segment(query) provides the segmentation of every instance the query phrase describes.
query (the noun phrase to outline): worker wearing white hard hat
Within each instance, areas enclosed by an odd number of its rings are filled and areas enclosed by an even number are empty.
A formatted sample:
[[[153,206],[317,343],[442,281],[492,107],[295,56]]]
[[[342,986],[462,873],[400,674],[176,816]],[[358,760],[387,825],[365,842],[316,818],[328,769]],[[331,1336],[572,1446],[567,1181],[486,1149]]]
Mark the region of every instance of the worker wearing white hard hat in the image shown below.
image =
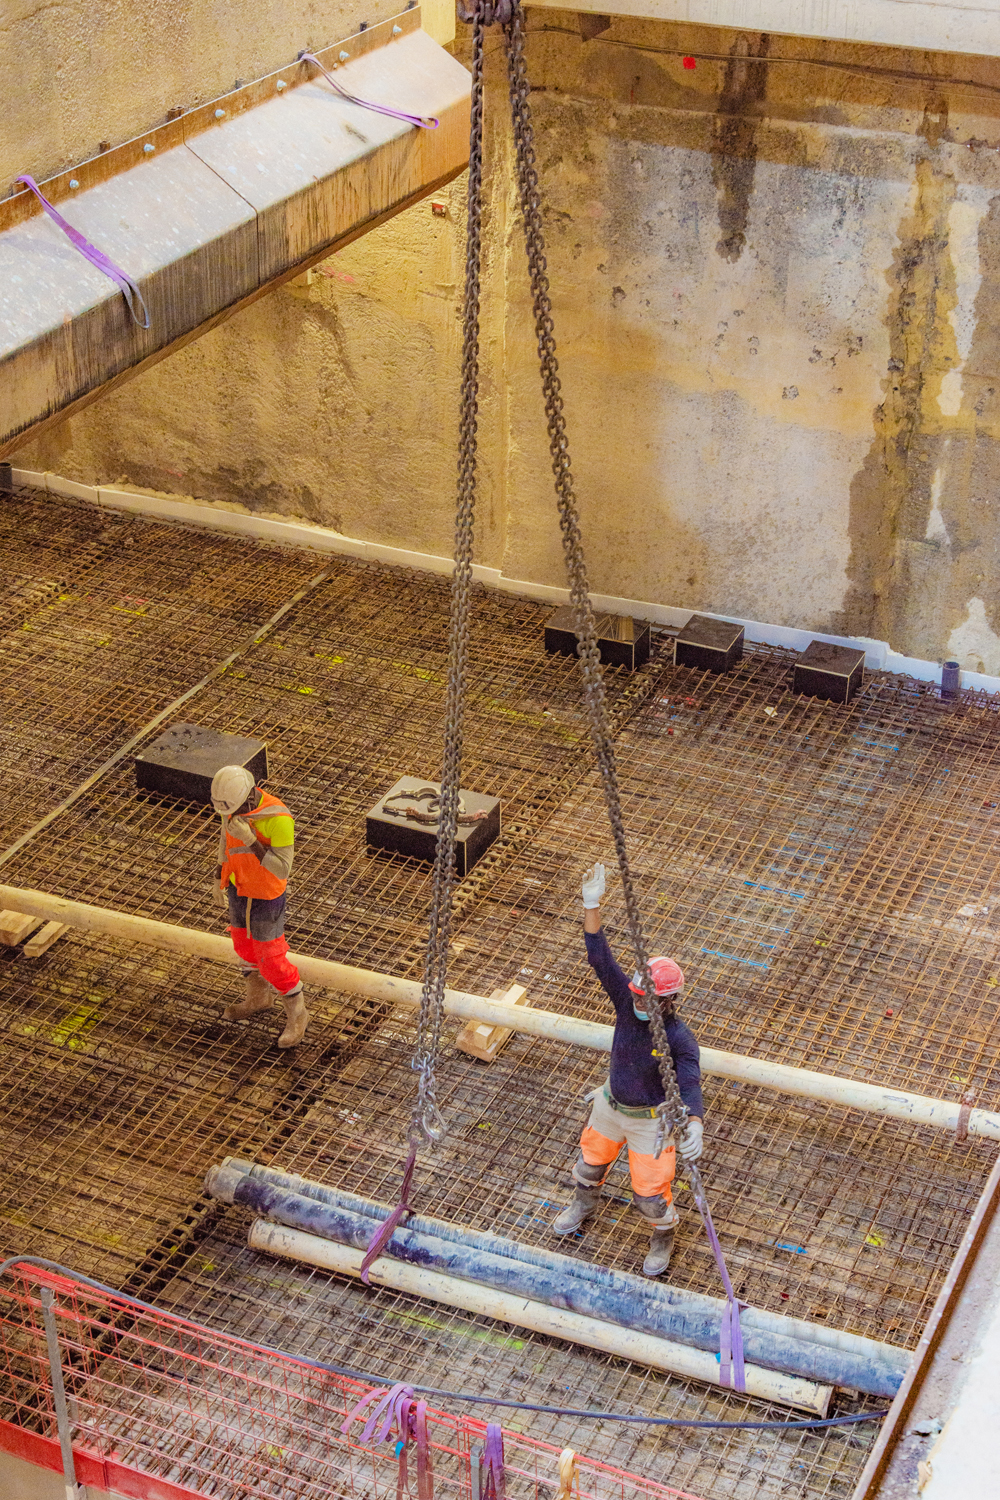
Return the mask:
[[[656,994],[651,998],[645,995],[640,971],[630,980],[615,959],[601,927],[600,902],[607,886],[604,865],[596,864],[582,879],[586,955],[616,1011],[609,1078],[591,1095],[592,1111],[581,1137],[579,1157],[573,1169],[575,1200],[554,1219],[553,1230],[560,1235],[576,1232],[599,1207],[602,1184],[623,1146],[627,1146],[634,1205],[651,1226],[651,1243],[642,1268],[649,1277],[663,1274],[669,1266],[678,1214],[671,1198],[678,1146],[684,1160],[697,1160],[702,1150],[703,1118],[699,1048],[692,1031],[676,1017],[675,1007],[684,986],[684,975],[674,960],[659,955],[648,963]],[[680,1094],[689,1111],[688,1123],[677,1146],[671,1137],[658,1158],[654,1153],[658,1122],[657,1111],[665,1096],[649,1020],[650,1005],[660,1003]]]
[[[227,1006],[223,1013],[226,1020],[242,1020],[273,1005],[276,994],[281,997],[287,1022],[277,1044],[282,1048],[292,1047],[302,1040],[308,1021],[300,975],[288,957],[288,945],[284,935],[286,893],[294,852],[294,819],[280,799],[258,788],[247,768],[234,765],[221,768],[213,779],[211,790],[212,803],[222,820],[217,875],[219,903],[229,911],[230,932],[246,983],[245,1000]]]

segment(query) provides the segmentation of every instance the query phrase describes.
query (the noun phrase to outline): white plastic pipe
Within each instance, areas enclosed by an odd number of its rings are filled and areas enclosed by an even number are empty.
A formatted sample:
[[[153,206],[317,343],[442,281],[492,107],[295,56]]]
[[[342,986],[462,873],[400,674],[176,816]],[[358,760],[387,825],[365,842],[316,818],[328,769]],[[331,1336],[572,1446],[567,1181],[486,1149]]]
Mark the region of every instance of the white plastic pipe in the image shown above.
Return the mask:
[[[959,1121],[960,1104],[705,1047],[700,1050],[703,1072],[734,1081],[750,1083],[788,1094],[953,1132]],[[240,963],[228,938],[70,901],[42,892],[0,886],[0,907],[194,957],[232,965]],[[612,1026],[524,1006],[507,1006],[477,995],[449,989],[445,991],[445,1011],[451,1015],[608,1053],[611,1049]],[[321,959],[291,955],[305,982],[336,991],[353,993],[411,1008],[420,1004],[421,983]],[[1000,1141],[1000,1114],[973,1108],[967,1124],[968,1134]]]
[[[372,1283],[597,1350],[660,1370],[718,1386],[720,1366],[715,1355],[666,1340],[460,1279],[384,1257],[369,1270]],[[359,1276],[364,1252],[281,1225],[255,1219],[248,1232],[248,1246],[344,1275]],[[833,1387],[748,1364],[745,1368],[747,1393],[753,1397],[803,1409],[825,1418]]]

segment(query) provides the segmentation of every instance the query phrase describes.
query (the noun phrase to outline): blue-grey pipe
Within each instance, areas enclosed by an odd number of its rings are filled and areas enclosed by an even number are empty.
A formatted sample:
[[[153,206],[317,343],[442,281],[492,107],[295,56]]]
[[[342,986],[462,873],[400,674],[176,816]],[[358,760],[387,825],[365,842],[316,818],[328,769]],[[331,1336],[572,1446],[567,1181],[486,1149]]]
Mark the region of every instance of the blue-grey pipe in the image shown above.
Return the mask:
[[[581,1260],[543,1247],[526,1245],[501,1236],[413,1213],[406,1222],[411,1229],[450,1241],[477,1246],[483,1250],[551,1269],[555,1274],[581,1277],[593,1283],[615,1287],[639,1298],[678,1305],[703,1307],[708,1315],[720,1316],[724,1303],[719,1299]],[[837,1329],[749,1306],[741,1314],[741,1324],[866,1357],[875,1349],[878,1359],[888,1359],[904,1372],[911,1357],[908,1350]],[[353,1193],[236,1158],[225,1158],[222,1166],[363,1215],[379,1222],[388,1217],[390,1208]]]
[[[691,1295],[669,1288],[651,1288],[647,1282],[555,1255],[556,1265],[525,1259],[520,1252],[529,1249],[491,1235],[492,1248],[460,1238],[426,1233],[411,1222],[396,1230],[385,1253],[394,1259],[711,1352],[718,1351],[723,1304],[716,1299]],[[747,1360],[764,1367],[881,1396],[895,1395],[908,1362],[908,1352],[866,1341],[861,1351],[813,1343],[744,1321],[744,1349]],[[292,1227],[360,1250],[368,1247],[377,1215],[357,1211],[224,1166],[210,1170],[205,1187],[211,1194]]]

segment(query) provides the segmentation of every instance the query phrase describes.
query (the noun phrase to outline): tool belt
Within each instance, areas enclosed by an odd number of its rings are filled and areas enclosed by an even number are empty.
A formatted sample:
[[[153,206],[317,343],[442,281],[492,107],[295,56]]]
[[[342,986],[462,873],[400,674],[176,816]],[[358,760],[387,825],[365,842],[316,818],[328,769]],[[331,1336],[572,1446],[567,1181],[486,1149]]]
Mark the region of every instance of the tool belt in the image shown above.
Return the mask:
[[[603,1090],[603,1095],[610,1108],[628,1118],[642,1119],[651,1118],[657,1118],[659,1106],[647,1107],[628,1107],[615,1100],[606,1086]]]
[[[430,826],[436,826],[440,819],[440,793],[431,786],[411,791],[403,791],[385,799],[382,806],[383,813],[392,816],[401,817]],[[468,813],[460,797],[458,805],[458,825],[469,825],[488,816],[486,809],[475,813]],[[391,804],[404,804],[397,807]]]

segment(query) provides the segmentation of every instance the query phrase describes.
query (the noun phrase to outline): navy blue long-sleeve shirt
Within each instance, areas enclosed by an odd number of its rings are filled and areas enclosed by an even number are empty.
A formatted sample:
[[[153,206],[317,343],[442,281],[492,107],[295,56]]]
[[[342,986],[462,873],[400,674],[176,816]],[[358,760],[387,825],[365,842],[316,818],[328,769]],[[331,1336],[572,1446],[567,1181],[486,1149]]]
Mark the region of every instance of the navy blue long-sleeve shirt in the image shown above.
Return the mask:
[[[655,1106],[663,1101],[664,1093],[657,1060],[653,1054],[653,1038],[649,1022],[638,1020],[633,1007],[634,998],[627,976],[615,959],[603,931],[593,934],[585,932],[587,956],[616,1012],[610,1067],[610,1091],[615,1100],[629,1107]],[[681,1096],[692,1115],[703,1118],[699,1046],[692,1031],[675,1016],[666,1021],[666,1031]]]

